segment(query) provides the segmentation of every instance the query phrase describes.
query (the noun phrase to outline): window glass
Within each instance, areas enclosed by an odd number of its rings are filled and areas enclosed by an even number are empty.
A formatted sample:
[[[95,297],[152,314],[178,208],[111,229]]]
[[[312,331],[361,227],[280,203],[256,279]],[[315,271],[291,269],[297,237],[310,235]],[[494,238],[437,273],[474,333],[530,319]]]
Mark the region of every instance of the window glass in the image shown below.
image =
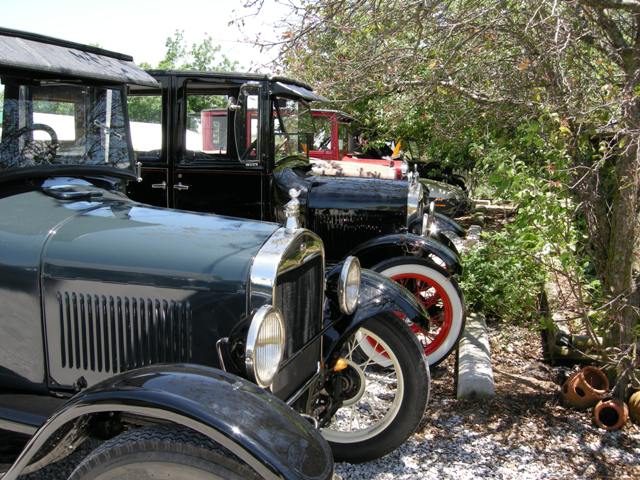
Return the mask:
[[[307,103],[301,100],[296,100],[276,97],[273,101],[274,121],[274,141],[275,163],[287,157],[298,156],[308,156],[309,141],[313,139],[313,121],[310,109]]]
[[[318,151],[328,151],[332,150],[332,123],[330,117],[320,116],[314,116],[314,141],[313,150]]]
[[[137,95],[130,95],[128,99],[128,105],[131,133],[133,148],[138,154],[141,160],[159,160],[161,156],[163,140],[162,120],[163,116],[162,96],[159,91],[153,94]]]
[[[190,93],[187,98],[187,111],[184,138],[185,150],[183,161],[187,162],[218,158],[222,156],[226,157],[228,152],[228,107],[229,99],[228,95]]]
[[[348,124],[344,123],[339,123],[338,128],[338,135],[339,139],[338,140],[339,144],[338,147],[340,152],[343,152],[347,150],[349,143],[349,129]]]
[[[238,107],[235,111],[234,133],[235,143],[238,153],[238,159],[241,161],[247,161],[251,162],[257,159],[257,155],[259,131],[259,124],[258,109],[259,101],[258,88],[254,86],[245,86],[241,89],[238,101]]]
[[[39,85],[17,79],[8,79],[3,89],[0,153],[0,167],[11,168],[46,166],[51,164],[109,166],[129,169],[131,162],[128,140],[129,131],[125,122],[124,96],[121,90],[95,86],[69,85],[42,80]]]

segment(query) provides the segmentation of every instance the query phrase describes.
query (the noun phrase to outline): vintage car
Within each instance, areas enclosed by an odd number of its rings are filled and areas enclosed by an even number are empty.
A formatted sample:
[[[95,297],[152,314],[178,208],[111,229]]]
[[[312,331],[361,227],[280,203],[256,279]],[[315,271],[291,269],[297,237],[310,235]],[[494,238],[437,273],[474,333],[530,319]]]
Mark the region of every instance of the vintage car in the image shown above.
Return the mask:
[[[417,324],[412,326],[423,346],[430,366],[439,363],[454,349],[463,329],[465,318],[463,297],[454,276],[462,267],[450,239],[442,235],[442,243],[429,235],[429,226],[442,221],[424,208],[426,198],[420,182],[392,181],[363,178],[311,176],[308,154],[313,132],[313,123],[308,102],[326,99],[314,93],[309,86],[291,79],[255,74],[149,71],[163,86],[159,89],[132,86],[129,99],[133,146],[141,163],[144,182],[130,185],[129,196],[145,203],[201,212],[209,212],[285,223],[285,205],[294,197],[300,204],[303,224],[323,239],[329,264],[339,263],[348,256],[356,256],[362,265],[392,278],[411,290],[431,316],[430,329]]]
[[[354,119],[344,112],[333,110],[317,110],[312,110],[315,131],[313,144],[310,153],[313,174],[324,175],[368,177],[387,179],[401,179],[406,177],[407,172],[414,167],[420,176],[419,180],[428,194],[429,202],[433,201],[436,212],[453,217],[462,216],[469,212],[472,204],[465,190],[457,185],[423,177],[423,174],[430,174],[430,170],[425,170],[423,163],[408,162],[399,155],[402,142],[397,142],[395,151],[390,149],[386,152],[369,150],[362,153],[356,152],[357,144],[351,129]]]
[[[2,480],[59,466],[72,451],[86,452],[68,472],[54,477],[75,480],[137,478],[239,478],[331,479],[334,458],[354,462],[374,459],[396,448],[418,427],[429,396],[429,374],[423,350],[405,321],[429,327],[426,312],[410,293],[382,275],[360,269],[357,259],[349,258],[325,273],[325,251],[319,236],[298,226],[296,201],[287,206],[288,226],[209,214],[181,212],[137,203],[125,195],[126,183],[138,181],[129,127],[126,94],[127,84],[150,89],[159,88],[154,79],[136,67],[128,56],[37,35],[3,29],[0,33],[0,92],[2,112],[0,143],[0,344],[0,429],[32,438]]]

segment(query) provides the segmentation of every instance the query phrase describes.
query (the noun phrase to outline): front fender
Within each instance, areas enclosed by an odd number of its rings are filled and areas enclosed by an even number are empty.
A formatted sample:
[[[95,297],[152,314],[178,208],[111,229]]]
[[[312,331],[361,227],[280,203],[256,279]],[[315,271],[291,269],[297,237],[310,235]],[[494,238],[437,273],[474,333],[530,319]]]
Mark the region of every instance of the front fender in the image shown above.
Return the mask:
[[[369,269],[382,261],[399,256],[407,256],[412,255],[427,258],[431,255],[434,255],[442,260],[447,271],[452,274],[460,273],[462,269],[460,258],[456,252],[435,239],[409,233],[402,233],[379,236],[361,244],[348,254],[358,257],[362,266]]]
[[[429,329],[429,316],[422,306],[410,292],[400,285],[387,277],[367,269],[363,269],[361,275],[361,284],[357,310],[351,315],[345,315],[340,312],[337,300],[334,295],[329,294],[325,303],[324,320],[329,327],[325,332],[323,342],[324,347],[323,356],[326,365],[333,365],[339,354],[342,346],[347,339],[370,318],[383,314],[401,315],[416,324],[427,330]],[[341,263],[327,273],[327,288],[330,293],[340,273]]]
[[[438,231],[449,231],[455,233],[459,237],[463,237],[466,235],[466,231],[459,223],[447,216],[439,212],[435,212],[433,221],[435,226],[437,227]]]
[[[239,377],[219,370],[193,365],[179,364],[152,366],[130,371],[102,382],[74,396],[37,431],[21,455],[3,480],[14,480],[44,444],[66,425],[82,416],[106,412],[125,413],[178,424],[199,432],[231,451],[266,479],[330,479],[333,471],[332,455],[327,443],[311,425],[280,400],[253,384]]]

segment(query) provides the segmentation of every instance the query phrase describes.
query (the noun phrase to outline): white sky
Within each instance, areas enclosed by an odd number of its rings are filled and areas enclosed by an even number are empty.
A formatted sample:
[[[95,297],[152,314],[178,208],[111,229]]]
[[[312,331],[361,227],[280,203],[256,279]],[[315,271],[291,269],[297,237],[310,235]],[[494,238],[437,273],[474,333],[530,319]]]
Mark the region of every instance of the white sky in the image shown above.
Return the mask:
[[[229,21],[246,15],[241,0],[108,0],[98,2],[93,0],[3,0],[0,17],[0,26],[52,36],[82,43],[98,44],[103,48],[132,55],[137,63],[146,62],[154,65],[165,56],[165,41],[176,29],[183,30],[188,45],[200,42],[208,33],[229,58],[239,62],[239,70],[255,69],[271,62],[275,56],[274,52],[263,52],[249,43],[258,33],[267,38],[275,38],[277,34],[277,23],[286,13],[286,9],[272,0],[267,0],[268,8],[264,8],[259,16],[245,19],[245,26],[241,31],[236,25],[228,26]]]

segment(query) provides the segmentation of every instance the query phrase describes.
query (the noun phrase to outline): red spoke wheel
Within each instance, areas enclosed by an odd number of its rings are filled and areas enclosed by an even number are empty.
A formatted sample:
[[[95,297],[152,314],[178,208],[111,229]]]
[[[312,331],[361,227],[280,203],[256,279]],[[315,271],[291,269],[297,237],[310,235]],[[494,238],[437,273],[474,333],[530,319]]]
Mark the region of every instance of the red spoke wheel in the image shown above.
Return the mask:
[[[430,327],[428,331],[415,323],[410,326],[422,345],[429,365],[436,365],[445,359],[455,347],[464,328],[465,318],[462,294],[455,280],[448,275],[445,271],[433,263],[423,259],[414,257],[398,257],[381,263],[373,267],[374,270],[393,279],[408,289],[425,308],[428,312],[430,317]]]

